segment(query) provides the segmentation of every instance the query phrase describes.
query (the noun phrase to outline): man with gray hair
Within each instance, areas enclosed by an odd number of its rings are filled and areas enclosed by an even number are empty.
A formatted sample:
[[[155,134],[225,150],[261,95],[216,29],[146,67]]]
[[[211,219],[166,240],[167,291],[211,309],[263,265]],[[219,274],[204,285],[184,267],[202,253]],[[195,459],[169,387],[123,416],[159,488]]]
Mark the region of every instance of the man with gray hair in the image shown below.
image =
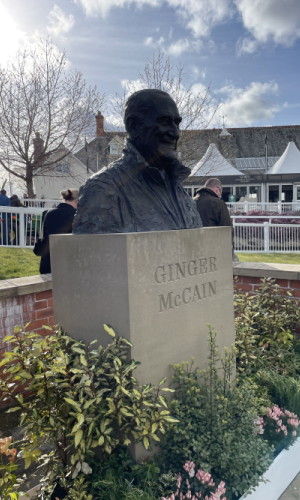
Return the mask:
[[[195,199],[198,211],[201,217],[204,227],[217,226],[232,226],[232,223],[226,203],[221,199],[222,193],[222,184],[220,180],[216,178],[211,178],[206,181],[205,185],[196,192]]]
[[[176,155],[177,142],[180,135],[179,126],[181,119],[176,104],[168,93],[155,89],[144,89],[131,95],[126,103],[124,121],[128,137],[122,157],[109,166],[106,170],[98,172],[88,179],[80,191],[79,202],[73,225],[73,234],[94,233],[114,233],[186,229],[203,227],[195,203],[180,184],[190,173],[190,169],[181,164]]]
[[[221,199],[222,195],[222,184],[220,180],[216,178],[211,178],[206,181],[204,186],[197,191],[194,199],[204,227],[221,226],[228,226],[232,227],[232,256],[234,261],[238,261],[238,258],[234,251],[233,228],[231,218],[226,203]]]

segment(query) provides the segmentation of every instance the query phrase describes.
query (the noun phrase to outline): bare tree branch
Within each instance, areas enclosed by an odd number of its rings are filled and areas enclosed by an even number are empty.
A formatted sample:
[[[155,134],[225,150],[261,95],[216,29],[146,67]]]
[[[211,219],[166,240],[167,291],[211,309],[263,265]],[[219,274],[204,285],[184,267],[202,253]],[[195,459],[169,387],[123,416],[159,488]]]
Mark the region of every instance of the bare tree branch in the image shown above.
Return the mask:
[[[0,164],[7,172],[25,181],[29,198],[34,196],[33,180],[35,176],[47,171],[52,170],[57,162],[57,154],[53,160],[53,153],[61,150],[61,160],[70,152],[74,151],[89,133],[93,122],[92,117],[99,108],[103,107],[104,96],[98,93],[96,88],[88,87],[81,73],[76,70],[71,71],[68,67],[66,54],[58,50],[50,41],[41,40],[34,45],[29,45],[19,51],[15,58],[5,67],[0,68]],[[34,140],[38,141],[39,149],[34,150]]]
[[[169,57],[167,57],[161,49],[158,49],[146,63],[143,70],[139,75],[138,80],[127,82],[123,95],[117,94],[114,98],[112,104],[114,113],[123,118],[126,98],[134,92],[143,88],[156,88],[168,92],[172,97],[176,103],[182,117],[181,130],[194,130],[193,139],[197,140],[197,131],[207,128],[217,112],[219,105],[211,94],[209,86],[197,85],[185,87],[184,82],[184,67],[181,65],[173,65]],[[193,157],[192,151],[188,148],[183,147],[184,161],[189,163]]]

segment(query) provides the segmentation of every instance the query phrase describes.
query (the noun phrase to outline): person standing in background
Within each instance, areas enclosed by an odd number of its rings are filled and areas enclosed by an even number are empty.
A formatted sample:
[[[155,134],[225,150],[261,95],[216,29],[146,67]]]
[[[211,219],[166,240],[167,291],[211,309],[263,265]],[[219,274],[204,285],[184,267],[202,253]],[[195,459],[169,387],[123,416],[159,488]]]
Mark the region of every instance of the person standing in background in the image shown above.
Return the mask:
[[[51,273],[51,265],[49,243],[49,236],[52,234],[60,234],[71,233],[73,221],[77,206],[79,193],[77,189],[66,189],[60,193],[64,201],[64,202],[58,204],[56,208],[51,209],[46,213],[43,224],[43,237],[34,248],[33,250],[35,254],[41,257],[40,268],[40,274],[44,274]]]
[[[1,236],[0,243],[4,245],[10,244],[9,243],[10,227],[9,220],[10,220],[7,213],[3,212],[1,213],[0,211],[0,224]],[[10,206],[11,204],[10,200],[7,195],[5,189],[1,189],[0,194],[0,206]]]
[[[222,182],[217,178],[209,178],[206,182],[204,186],[197,191],[194,199],[204,227],[225,226],[230,226],[232,229],[232,250],[233,260],[238,260],[237,256],[234,253],[233,228],[232,221],[226,203],[221,199],[222,195]]]

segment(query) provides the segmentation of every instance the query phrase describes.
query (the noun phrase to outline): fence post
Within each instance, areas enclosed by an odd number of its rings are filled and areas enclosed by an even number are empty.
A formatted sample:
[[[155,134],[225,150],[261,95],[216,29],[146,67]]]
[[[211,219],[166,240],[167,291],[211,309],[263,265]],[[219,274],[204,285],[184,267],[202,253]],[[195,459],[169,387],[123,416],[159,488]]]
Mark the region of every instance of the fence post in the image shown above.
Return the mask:
[[[264,227],[264,252],[269,252],[269,230],[270,226],[269,222],[265,222],[263,223]]]
[[[21,213],[21,210],[18,215],[17,213],[17,217],[19,217],[19,242],[19,246],[23,248],[26,247],[25,227],[25,214]],[[17,234],[16,237],[17,239]]]

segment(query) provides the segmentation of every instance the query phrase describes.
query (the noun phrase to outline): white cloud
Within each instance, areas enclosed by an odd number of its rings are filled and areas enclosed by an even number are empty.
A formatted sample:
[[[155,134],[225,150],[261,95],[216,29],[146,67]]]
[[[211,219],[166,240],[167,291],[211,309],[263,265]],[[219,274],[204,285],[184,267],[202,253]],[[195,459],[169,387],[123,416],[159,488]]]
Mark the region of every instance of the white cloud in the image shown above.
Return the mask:
[[[192,41],[185,38],[186,39],[180,39],[173,43],[168,47],[165,50],[168,55],[175,56],[180,56],[180,55],[185,52],[198,51],[203,47],[202,41],[198,40]]]
[[[172,56],[178,56],[187,51],[190,49],[191,45],[190,41],[187,39],[179,39],[174,43],[169,46],[167,50],[167,53]]]
[[[106,131],[123,131],[124,129],[124,123],[122,117],[111,114],[108,114],[105,118],[104,127]]]
[[[152,37],[148,37],[144,41],[144,43],[147,47],[151,47],[155,49],[159,48],[166,54],[170,56],[179,56],[186,52],[198,52],[202,47],[204,43],[200,40],[190,40],[186,38],[177,40],[169,45],[167,45],[167,41],[162,37],[156,40]]]
[[[143,90],[141,89],[147,88],[146,84],[141,81],[140,79],[132,80],[125,79],[120,81],[121,85],[125,93],[126,97],[127,97],[132,93],[136,91]]]
[[[139,7],[143,7],[145,5],[149,5],[153,7],[157,7],[161,5],[160,0],[73,0],[77,4],[81,4],[87,16],[96,16],[100,15],[104,18],[108,15],[109,11],[114,8],[122,8],[127,7],[133,4]]]
[[[144,44],[147,46],[148,46],[152,47],[155,42],[154,41],[153,37],[148,37],[144,40]]]
[[[54,37],[60,37],[64,35],[70,31],[74,25],[75,21],[73,15],[69,15],[65,14],[61,8],[55,4],[48,16],[49,21],[49,25],[46,30]]]
[[[196,37],[202,38],[209,36],[212,27],[222,22],[232,14],[232,0],[164,0],[164,3],[173,8],[185,25],[192,33]],[[141,8],[144,6],[160,7],[163,0],[73,0],[82,6],[87,16],[99,16],[106,17],[111,9],[116,8],[122,8],[130,6],[135,6]]]
[[[186,22],[188,27],[192,32],[195,37],[208,37],[212,28],[226,19],[231,16],[231,0],[168,0],[168,4],[176,9],[178,13]]]
[[[244,25],[258,42],[265,43],[269,41],[288,46],[292,44],[296,39],[300,38],[300,0],[235,0],[235,3],[242,17]]]
[[[16,52],[20,44],[26,42],[26,37],[25,33],[21,32],[11,16],[4,6],[0,5],[0,44],[1,48],[0,55],[0,63],[6,63],[9,58]]]
[[[237,55],[241,55],[245,53],[249,54],[254,53],[257,49],[259,44],[256,40],[248,38],[242,38],[244,39],[239,39],[237,43]]]
[[[221,112],[225,118],[227,126],[250,126],[254,123],[260,121],[267,121],[272,119],[276,113],[280,110],[280,106],[274,102],[274,95],[276,95],[278,91],[278,85],[274,82],[260,83],[262,82],[252,82],[249,86],[243,89],[234,87],[233,85],[229,85],[220,89],[219,93],[227,96],[221,105]]]
[[[202,69],[200,70],[198,66],[193,65],[191,68],[191,72],[195,80],[199,78],[205,80],[206,76],[206,69]]]

